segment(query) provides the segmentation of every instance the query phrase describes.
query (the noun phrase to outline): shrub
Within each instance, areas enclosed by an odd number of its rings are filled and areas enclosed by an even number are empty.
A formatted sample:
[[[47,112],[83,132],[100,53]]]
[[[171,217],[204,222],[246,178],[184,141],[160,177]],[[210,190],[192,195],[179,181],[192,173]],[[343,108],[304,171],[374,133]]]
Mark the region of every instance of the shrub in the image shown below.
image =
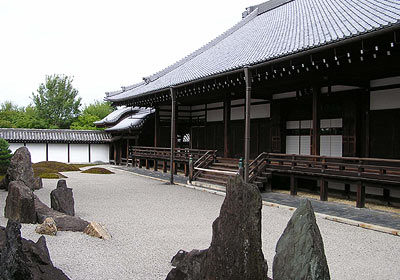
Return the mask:
[[[7,141],[2,138],[0,138],[0,174],[5,174],[10,163],[10,159],[12,156],[10,148],[9,150],[9,145]]]
[[[82,171],[82,173],[97,174],[114,174],[114,172],[108,170],[108,169],[97,167],[93,167],[95,168],[91,168],[84,171]]]

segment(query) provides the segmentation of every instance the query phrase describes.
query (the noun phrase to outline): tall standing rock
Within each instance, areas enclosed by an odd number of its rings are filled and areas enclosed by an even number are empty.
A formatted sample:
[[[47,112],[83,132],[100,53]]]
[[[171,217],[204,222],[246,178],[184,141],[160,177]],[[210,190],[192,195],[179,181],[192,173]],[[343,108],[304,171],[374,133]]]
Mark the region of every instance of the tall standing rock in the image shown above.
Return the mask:
[[[10,161],[10,164],[7,170],[6,175],[4,179],[3,185],[6,190],[8,190],[8,184],[13,181],[21,181],[28,187],[33,190],[36,190],[42,188],[42,182],[41,178],[35,177],[33,171],[30,152],[26,147],[19,147],[15,152]]]
[[[62,179],[63,180],[59,180],[57,184],[57,188],[50,193],[51,204],[51,208],[57,211],[73,216],[75,215],[74,206],[74,201],[72,189],[67,187],[66,180]]]
[[[50,257],[44,236],[41,236],[36,243],[30,240],[27,240],[21,237],[20,229],[21,225],[17,222],[9,220],[6,229],[0,227],[0,279],[5,280],[34,280],[38,279],[43,280],[70,280],[60,269],[54,267]]]
[[[194,250],[184,255],[183,259],[177,263],[176,267],[168,274],[167,279],[182,279],[189,280],[193,279],[246,280],[258,280],[267,279],[267,264],[262,253],[261,230],[261,214],[262,202],[260,193],[257,187],[251,184],[245,184],[241,178],[239,176],[229,180],[226,192],[226,196],[221,208],[219,217],[213,223],[213,233],[211,245],[207,250],[200,251]]]
[[[323,241],[317,224],[312,206],[309,200],[303,200],[300,205],[294,213],[278,242],[276,248],[276,254],[273,263],[273,280],[290,280],[294,279],[309,280],[330,280],[329,270],[324,251]]]
[[[37,219],[35,207],[34,196],[32,190],[26,186],[22,181],[12,181],[9,185],[9,189],[5,207],[4,212],[5,217],[12,220],[18,221],[21,223],[36,223]]]

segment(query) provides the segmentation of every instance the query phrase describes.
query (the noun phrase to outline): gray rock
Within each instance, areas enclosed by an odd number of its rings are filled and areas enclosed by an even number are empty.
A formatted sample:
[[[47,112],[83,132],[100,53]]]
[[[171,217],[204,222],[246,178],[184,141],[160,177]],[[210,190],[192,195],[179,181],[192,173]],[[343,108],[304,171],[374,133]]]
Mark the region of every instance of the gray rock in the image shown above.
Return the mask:
[[[58,231],[68,231],[83,232],[85,228],[90,224],[90,223],[80,218],[75,216],[71,216],[64,213],[59,212],[50,208],[42,202],[40,201],[38,197],[34,195],[35,206],[37,217],[38,223],[43,223],[47,217],[51,217],[55,221]]]
[[[5,189],[8,190],[8,186],[10,182],[15,181],[22,181],[28,187],[33,190],[36,190],[42,188],[42,182],[41,178],[35,177],[33,171],[31,160],[31,156],[29,150],[25,147],[19,147],[15,152],[10,161],[10,164],[7,170],[6,175],[2,184]]]
[[[45,238],[42,235],[36,243],[32,242],[34,241],[22,239],[20,231],[21,225],[17,222],[9,220],[6,229],[0,227],[0,279],[9,280],[55,280],[53,279],[65,280],[69,279],[62,271],[54,266],[50,258]]]
[[[5,217],[12,220],[18,221],[22,223],[36,223],[37,220],[33,193],[31,189],[26,186],[22,181],[12,181],[9,185],[9,189],[4,212]]]
[[[303,200],[300,205],[294,213],[278,242],[276,248],[276,254],[273,263],[273,280],[289,280],[293,279],[310,280],[326,280],[330,279],[329,269],[327,263],[324,251],[323,241],[317,224],[312,206],[309,200]]]
[[[57,188],[51,192],[50,196],[51,202],[51,208],[57,211],[73,216],[75,215],[74,206],[74,201],[72,189],[67,187],[66,180],[62,179],[63,180],[59,180],[57,184]]]
[[[213,232],[211,245],[208,249],[200,251],[194,250],[186,254],[181,261],[177,261],[176,267],[168,274],[167,279],[183,279],[188,280],[195,279],[246,280],[256,280],[267,279],[267,271],[268,267],[263,255],[261,247],[261,212],[262,204],[260,192],[256,186],[251,184],[245,184],[238,175],[236,178],[230,179],[227,187],[226,196],[221,208],[219,217],[213,222]]]

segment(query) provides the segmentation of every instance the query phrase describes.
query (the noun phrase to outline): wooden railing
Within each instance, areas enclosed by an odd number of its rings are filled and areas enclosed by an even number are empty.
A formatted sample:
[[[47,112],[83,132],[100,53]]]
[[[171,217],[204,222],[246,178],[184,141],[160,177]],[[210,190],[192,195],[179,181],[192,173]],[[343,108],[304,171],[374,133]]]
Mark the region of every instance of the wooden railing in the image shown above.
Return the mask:
[[[129,148],[129,152],[130,158],[136,158],[156,160],[170,160],[171,152],[170,148],[153,147],[133,146]],[[200,158],[210,150],[186,149],[188,148],[176,148],[174,154],[174,160],[180,162],[188,162],[190,155],[196,160]]]
[[[215,162],[217,150],[208,150],[203,156],[198,159],[193,163],[193,167],[189,167],[190,176],[189,181],[195,180],[204,169],[208,167],[211,163]]]
[[[278,172],[292,173],[300,175],[319,176],[329,178],[349,180],[385,184],[400,184],[400,160],[393,160],[373,158],[338,157],[314,156],[279,154],[269,153],[262,156],[265,163],[265,169]]]

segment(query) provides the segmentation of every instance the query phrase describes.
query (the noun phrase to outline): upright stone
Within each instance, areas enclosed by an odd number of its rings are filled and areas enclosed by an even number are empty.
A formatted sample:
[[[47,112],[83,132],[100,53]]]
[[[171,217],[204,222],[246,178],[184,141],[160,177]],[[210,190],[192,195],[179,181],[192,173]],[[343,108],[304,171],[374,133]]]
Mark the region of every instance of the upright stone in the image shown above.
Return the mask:
[[[312,206],[309,200],[303,200],[298,208],[294,213],[278,242],[276,248],[276,254],[273,263],[273,280],[299,279],[312,280],[326,280],[330,279],[329,269],[327,263],[324,251],[323,241],[317,224]]]
[[[262,253],[261,230],[261,212],[262,204],[260,192],[256,186],[251,184],[245,184],[241,178],[238,176],[229,180],[227,187],[226,196],[221,208],[219,217],[213,223],[213,232],[211,246],[206,250],[200,251],[194,250],[184,255],[181,261],[174,260],[176,267],[168,274],[167,279],[184,279],[188,280],[192,279],[249,280],[258,280],[267,279],[267,264]]]
[[[42,235],[36,243],[30,240],[26,240],[21,237],[20,229],[21,227],[19,223],[9,219],[6,229],[0,227],[0,279],[5,280],[30,280],[30,279],[34,280],[38,279],[43,280],[68,280],[69,278],[59,269],[54,266],[50,258],[45,238]]]
[[[34,196],[32,190],[25,185],[22,181],[12,181],[9,185],[9,189],[4,212],[5,217],[12,220],[17,221],[21,223],[36,223],[37,219],[35,207]]]
[[[31,156],[29,150],[25,147],[19,147],[15,152],[10,161],[10,164],[7,170],[6,175],[4,179],[3,185],[6,190],[8,190],[8,186],[10,182],[15,181],[21,181],[28,187],[33,190],[36,190],[42,188],[42,182],[41,178],[35,177],[33,171],[31,160]]]
[[[57,188],[51,192],[50,196],[51,200],[51,208],[57,211],[73,216],[75,215],[74,206],[74,201],[72,189],[67,187],[66,180],[62,179],[63,180],[59,180],[57,184]]]

